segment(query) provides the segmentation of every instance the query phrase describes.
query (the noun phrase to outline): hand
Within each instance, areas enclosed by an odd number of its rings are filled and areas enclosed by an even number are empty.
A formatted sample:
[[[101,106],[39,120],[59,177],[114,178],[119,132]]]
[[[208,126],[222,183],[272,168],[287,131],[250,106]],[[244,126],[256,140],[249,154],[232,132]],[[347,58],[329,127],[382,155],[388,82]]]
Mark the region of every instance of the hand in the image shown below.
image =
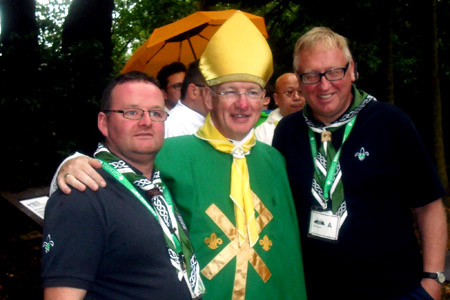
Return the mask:
[[[99,160],[95,159],[89,157],[81,156],[69,160],[63,164],[58,174],[57,180],[59,188],[65,193],[68,194],[71,192],[69,185],[75,188],[80,191],[84,191],[87,185],[93,191],[98,190],[99,186],[103,187],[107,186],[105,181],[94,168],[101,169],[101,163]]]
[[[432,296],[434,300],[440,300],[441,298],[441,285],[437,282],[435,280],[426,278],[427,279],[422,279],[421,283],[424,289]]]

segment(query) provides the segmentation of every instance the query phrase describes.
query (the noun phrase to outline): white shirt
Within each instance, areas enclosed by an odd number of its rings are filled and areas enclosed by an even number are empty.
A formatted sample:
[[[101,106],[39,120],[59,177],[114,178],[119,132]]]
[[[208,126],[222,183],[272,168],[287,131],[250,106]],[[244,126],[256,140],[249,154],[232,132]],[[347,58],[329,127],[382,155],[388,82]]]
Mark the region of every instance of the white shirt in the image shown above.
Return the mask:
[[[165,138],[173,137],[177,136],[194,134],[204,124],[205,118],[203,115],[191,109],[185,105],[179,100],[175,107],[169,112],[169,116],[165,122]]]
[[[256,139],[269,145],[273,144],[272,143],[273,138],[274,134],[274,131],[278,123],[282,118],[279,108],[277,108],[271,112],[266,120],[255,129],[255,133]]]

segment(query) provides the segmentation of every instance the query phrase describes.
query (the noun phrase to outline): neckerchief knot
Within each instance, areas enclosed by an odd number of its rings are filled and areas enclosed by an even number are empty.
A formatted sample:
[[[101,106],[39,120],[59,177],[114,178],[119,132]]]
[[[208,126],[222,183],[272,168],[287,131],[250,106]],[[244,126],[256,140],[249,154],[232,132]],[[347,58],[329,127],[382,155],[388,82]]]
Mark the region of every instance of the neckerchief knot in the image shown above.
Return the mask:
[[[246,154],[246,153],[242,147],[240,146],[235,146],[232,151],[231,153],[234,158],[244,158]]]

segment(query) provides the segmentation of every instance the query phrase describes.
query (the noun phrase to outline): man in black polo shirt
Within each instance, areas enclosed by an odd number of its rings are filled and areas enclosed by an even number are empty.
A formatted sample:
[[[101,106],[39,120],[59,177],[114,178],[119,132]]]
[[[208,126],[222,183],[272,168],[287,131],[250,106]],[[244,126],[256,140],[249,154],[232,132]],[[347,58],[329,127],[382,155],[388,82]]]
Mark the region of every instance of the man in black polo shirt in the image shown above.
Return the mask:
[[[443,281],[444,260],[446,244],[446,219],[441,199],[446,193],[414,127],[409,118],[397,108],[389,104],[377,102],[375,98],[352,85],[356,78],[354,63],[345,38],[326,28],[314,28],[299,39],[294,51],[294,67],[299,79],[300,87],[307,103],[303,111],[286,116],[276,128],[273,144],[286,158],[288,174],[299,218],[308,299],[440,299],[440,285]],[[414,234],[412,208],[415,212],[421,240],[421,250]]]
[[[106,88],[102,100],[101,111],[98,115],[98,128],[105,138],[105,144],[100,144],[94,156],[102,161],[102,174],[108,183],[106,188],[96,192],[88,191],[84,192],[74,191],[69,195],[56,191],[50,198],[46,208],[42,252],[42,276],[45,299],[171,299],[187,300],[199,298],[204,291],[200,270],[183,222],[166,187],[159,177],[159,171],[154,170],[154,159],[164,142],[164,122],[167,118],[162,94],[154,79],[139,71],[120,75]],[[66,173],[66,177],[74,176]]]

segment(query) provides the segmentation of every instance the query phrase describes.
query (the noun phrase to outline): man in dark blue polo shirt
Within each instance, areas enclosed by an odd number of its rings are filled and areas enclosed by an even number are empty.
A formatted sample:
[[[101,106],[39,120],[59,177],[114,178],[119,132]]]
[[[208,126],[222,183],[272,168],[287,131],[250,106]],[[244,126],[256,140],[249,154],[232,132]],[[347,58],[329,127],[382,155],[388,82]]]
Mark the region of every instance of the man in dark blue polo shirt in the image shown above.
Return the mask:
[[[323,299],[440,299],[440,285],[443,281],[444,259],[446,244],[446,219],[441,199],[446,193],[413,125],[407,116],[397,108],[389,104],[377,102],[375,98],[358,89],[352,84],[356,79],[354,63],[345,38],[328,29],[319,27],[309,31],[298,40],[294,54],[294,67],[307,104],[303,110],[283,118],[276,130],[273,145],[285,156],[289,178],[299,218],[308,300]],[[412,210],[416,213],[421,242],[421,249],[415,236]]]

